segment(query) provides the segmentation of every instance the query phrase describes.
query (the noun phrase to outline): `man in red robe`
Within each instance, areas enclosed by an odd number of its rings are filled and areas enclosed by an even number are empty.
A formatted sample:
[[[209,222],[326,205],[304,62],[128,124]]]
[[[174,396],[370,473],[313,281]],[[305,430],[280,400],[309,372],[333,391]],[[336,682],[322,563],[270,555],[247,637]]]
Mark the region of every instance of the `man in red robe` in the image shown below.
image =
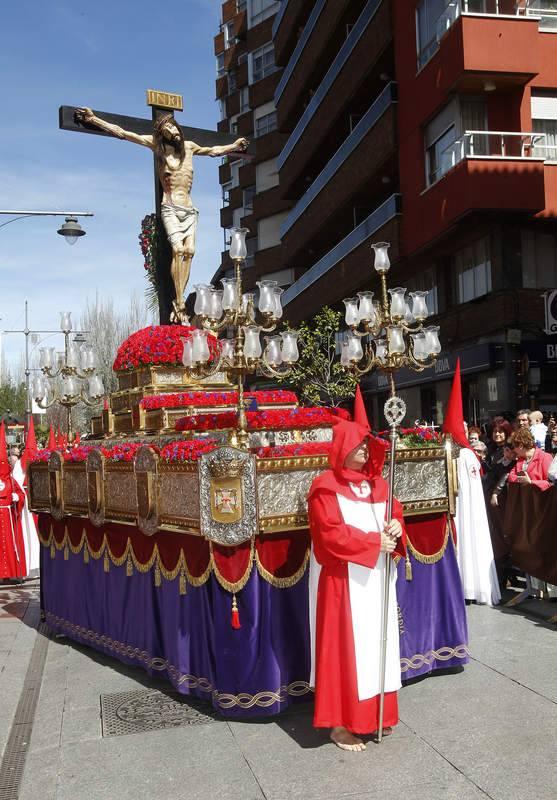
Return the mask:
[[[331,728],[331,739],[342,749],[356,751],[366,749],[363,741],[353,734],[371,734],[379,729],[380,661],[381,626],[386,559],[395,553],[405,555],[405,545],[401,504],[393,500],[393,520],[386,520],[388,484],[381,476],[386,446],[370,434],[369,429],[357,423],[339,422],[333,430],[333,444],[329,458],[331,468],[314,479],[308,499],[309,515],[314,557],[310,581],[313,585],[318,571],[315,630],[315,699],[314,726]],[[392,568],[389,602],[384,715],[384,736],[398,721],[397,691],[401,686],[398,624],[395,592],[396,570]]]
[[[25,552],[21,521],[21,514],[26,496],[12,476],[7,454],[4,424],[3,421],[0,430],[0,579],[11,578],[23,579],[27,572],[25,558]]]

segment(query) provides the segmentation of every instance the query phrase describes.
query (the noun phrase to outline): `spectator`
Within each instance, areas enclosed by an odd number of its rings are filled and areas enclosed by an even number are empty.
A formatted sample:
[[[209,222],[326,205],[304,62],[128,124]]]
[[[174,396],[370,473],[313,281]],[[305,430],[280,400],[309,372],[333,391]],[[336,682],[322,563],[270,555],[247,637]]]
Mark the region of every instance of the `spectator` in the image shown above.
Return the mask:
[[[504,524],[507,482],[509,474],[515,463],[515,455],[512,443],[509,439],[504,445],[502,458],[493,464],[489,472],[484,479],[484,488],[486,493],[488,517],[490,531],[496,567],[501,590],[506,588],[507,580],[513,573],[510,552],[510,543],[505,533]]]
[[[529,418],[530,410],[528,409],[521,409],[516,414],[514,426],[516,431],[522,428],[528,428],[530,424]]]
[[[490,440],[487,446],[487,461],[486,466],[490,469],[492,468],[503,459],[503,452],[506,441],[511,437],[512,429],[511,424],[500,417],[494,419]]]
[[[549,469],[548,476],[549,480],[554,484],[557,483],[557,453],[553,458]]]
[[[474,444],[480,441],[481,431],[478,427],[470,426],[468,429],[468,440],[473,449]]]
[[[509,483],[530,484],[536,486],[542,490],[550,489],[551,484],[548,479],[549,469],[553,461],[549,454],[536,447],[534,437],[528,429],[523,427],[514,433],[512,439],[515,455],[517,459],[516,463],[509,473]]]
[[[487,447],[485,443],[481,441],[478,441],[471,445],[474,452],[480,461],[481,467],[482,476],[486,474],[487,469],[486,467]]]
[[[552,455],[557,455],[557,428],[553,425],[552,427],[550,418],[550,426],[548,426],[548,433],[546,437],[545,450]]]
[[[529,416],[530,426],[530,430],[534,438],[536,447],[544,448],[545,444],[548,427],[543,423],[543,413],[538,410],[531,412]]]

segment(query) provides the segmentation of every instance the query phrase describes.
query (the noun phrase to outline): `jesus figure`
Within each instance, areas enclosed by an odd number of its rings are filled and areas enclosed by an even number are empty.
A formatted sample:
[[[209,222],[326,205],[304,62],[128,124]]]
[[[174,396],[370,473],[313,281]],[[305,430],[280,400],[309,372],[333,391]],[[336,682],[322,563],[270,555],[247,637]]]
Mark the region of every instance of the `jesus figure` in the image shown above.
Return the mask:
[[[193,155],[216,157],[247,150],[248,142],[245,138],[240,138],[230,145],[203,147],[191,141],[185,141],[180,127],[171,114],[162,115],[155,121],[152,135],[141,135],[101,119],[88,107],[78,108],[75,115],[77,121],[93,125],[117,138],[147,147],[155,153],[158,174],[163,190],[161,216],[172,251],[171,276],[174,284],[175,298],[173,305],[172,321],[184,324],[188,322],[185,308],[184,293],[189,278],[192,260],[195,253],[195,241],[198,213],[192,202],[191,191],[193,180]]]

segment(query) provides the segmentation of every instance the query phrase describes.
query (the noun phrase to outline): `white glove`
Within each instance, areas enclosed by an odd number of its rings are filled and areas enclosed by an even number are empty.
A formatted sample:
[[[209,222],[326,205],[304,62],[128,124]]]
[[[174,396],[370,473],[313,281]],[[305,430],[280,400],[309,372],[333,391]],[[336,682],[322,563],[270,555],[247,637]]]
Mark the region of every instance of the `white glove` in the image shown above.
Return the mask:
[[[16,492],[12,493],[12,502],[16,503],[19,502],[19,496]]]

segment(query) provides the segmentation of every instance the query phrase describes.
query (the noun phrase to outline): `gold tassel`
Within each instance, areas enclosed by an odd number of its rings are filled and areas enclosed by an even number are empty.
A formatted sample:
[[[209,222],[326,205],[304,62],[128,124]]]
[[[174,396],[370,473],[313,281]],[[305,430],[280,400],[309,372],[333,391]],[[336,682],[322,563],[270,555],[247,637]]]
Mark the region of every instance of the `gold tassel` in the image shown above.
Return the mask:
[[[55,548],[54,541],[51,541],[50,550],[50,555],[51,559],[54,559],[55,557]]]
[[[410,559],[408,552],[406,555],[405,562],[405,579],[408,581],[412,581],[413,577],[412,572],[412,567]]]
[[[110,569],[110,563],[108,553],[105,549],[103,564],[104,562],[104,573],[108,573]]]
[[[64,553],[63,551],[64,560],[67,561],[69,560],[69,550],[67,542],[64,547]]]
[[[182,569],[179,576],[179,594],[182,595],[186,595],[187,591],[187,582],[185,573],[183,567]]]
[[[87,546],[85,543],[83,550],[83,560],[85,564],[89,564],[89,551]]]
[[[133,562],[131,558],[131,556],[128,552],[128,555],[126,565],[126,573],[127,577],[132,577],[133,575]]]
[[[156,587],[160,587],[161,585],[161,572],[158,563],[155,565],[154,578],[154,582]]]

